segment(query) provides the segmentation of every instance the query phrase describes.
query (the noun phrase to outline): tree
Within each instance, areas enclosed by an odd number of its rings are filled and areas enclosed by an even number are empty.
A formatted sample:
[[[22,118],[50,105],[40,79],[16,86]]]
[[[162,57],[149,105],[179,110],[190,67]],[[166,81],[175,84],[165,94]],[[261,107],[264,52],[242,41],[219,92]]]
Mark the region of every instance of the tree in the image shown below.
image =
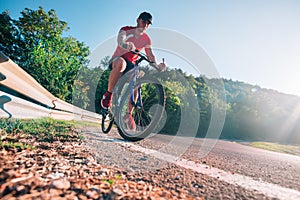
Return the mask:
[[[0,51],[4,52],[6,55],[10,55],[11,59],[16,60],[17,60],[18,56],[16,54],[18,41],[18,30],[14,23],[14,20],[9,16],[9,12],[7,11],[6,11],[0,14]]]
[[[72,96],[73,86],[78,70],[83,66],[87,64],[87,57],[89,53],[89,49],[82,43],[71,37],[63,37],[63,33],[69,29],[66,22],[59,20],[54,9],[47,12],[41,7],[36,11],[26,8],[21,13],[21,17],[17,20],[12,20],[7,13],[2,13],[1,20],[5,22],[4,26],[5,30],[1,30],[1,35],[7,35],[11,37],[6,41],[1,42],[1,46],[6,46],[6,48],[2,48],[5,54],[14,59],[15,62],[31,75],[52,94],[63,100],[70,102],[72,102]],[[13,32],[9,35],[9,30]]]

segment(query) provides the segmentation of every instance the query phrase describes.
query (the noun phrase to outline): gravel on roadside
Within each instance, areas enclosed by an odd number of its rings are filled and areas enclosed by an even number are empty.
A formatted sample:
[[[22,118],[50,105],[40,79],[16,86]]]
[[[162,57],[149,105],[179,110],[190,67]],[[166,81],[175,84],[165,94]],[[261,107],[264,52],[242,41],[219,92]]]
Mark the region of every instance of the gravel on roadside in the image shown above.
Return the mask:
[[[169,190],[165,187],[156,186],[146,181],[140,180],[130,180],[131,175],[121,169],[114,167],[102,165],[95,160],[92,152],[86,147],[85,143],[78,141],[74,142],[64,142],[56,141],[51,143],[47,142],[39,142],[31,140],[26,142],[29,143],[36,148],[32,149],[0,148],[0,199],[96,199],[193,199],[187,192],[179,190]]]

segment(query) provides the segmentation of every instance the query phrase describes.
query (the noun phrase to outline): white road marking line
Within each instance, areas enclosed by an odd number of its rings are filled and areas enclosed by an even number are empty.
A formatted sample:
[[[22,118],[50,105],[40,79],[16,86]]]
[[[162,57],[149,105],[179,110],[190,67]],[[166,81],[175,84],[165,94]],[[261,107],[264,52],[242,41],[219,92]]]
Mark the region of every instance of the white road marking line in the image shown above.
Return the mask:
[[[114,139],[114,141],[125,147],[129,147],[133,150],[138,151],[165,161],[171,162],[177,165],[209,176],[228,183],[245,188],[245,189],[255,191],[269,197],[281,199],[300,199],[300,191],[295,190],[293,189],[287,188],[274,184],[262,181],[257,181],[250,177],[245,176],[238,174],[233,174],[229,172],[203,164],[196,163],[185,159],[178,159],[177,157],[167,154],[158,151],[145,148],[135,145],[132,143],[121,141],[123,140]]]

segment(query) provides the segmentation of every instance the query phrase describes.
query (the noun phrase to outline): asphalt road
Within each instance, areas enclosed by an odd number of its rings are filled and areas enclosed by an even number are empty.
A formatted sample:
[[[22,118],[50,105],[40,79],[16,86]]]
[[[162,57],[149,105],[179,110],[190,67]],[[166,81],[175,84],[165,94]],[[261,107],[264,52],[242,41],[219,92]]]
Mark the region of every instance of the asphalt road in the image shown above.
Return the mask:
[[[87,139],[87,145],[96,153],[98,162],[106,165],[124,169],[133,180],[141,180],[150,182],[155,185],[164,186],[171,190],[184,190],[196,198],[209,199],[300,199],[300,157],[258,149],[242,144],[229,141],[193,138],[186,138],[174,137],[163,135],[157,135],[139,142],[134,143],[123,141],[114,129],[111,134],[105,135],[98,130],[85,131],[85,135]]]

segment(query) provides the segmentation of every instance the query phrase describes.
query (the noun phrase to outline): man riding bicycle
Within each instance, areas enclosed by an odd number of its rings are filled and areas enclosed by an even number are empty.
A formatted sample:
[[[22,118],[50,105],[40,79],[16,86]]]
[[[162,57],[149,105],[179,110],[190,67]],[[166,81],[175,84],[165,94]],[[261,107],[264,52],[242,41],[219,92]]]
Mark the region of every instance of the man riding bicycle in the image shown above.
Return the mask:
[[[118,38],[117,39],[118,45],[112,57],[112,61],[109,67],[111,71],[109,78],[108,89],[104,94],[101,101],[101,105],[104,109],[108,109],[111,105],[112,95],[113,90],[116,84],[123,74],[134,68],[134,65],[138,58],[138,56],[130,51],[136,51],[140,52],[144,49],[147,56],[153,66],[163,71],[167,66],[163,63],[157,64],[155,55],[153,54],[151,46],[152,44],[150,37],[146,33],[146,31],[152,23],[152,18],[151,14],[147,12],[142,12],[137,19],[137,23],[136,27],[130,26],[126,26],[121,28],[118,34]],[[128,112],[124,118],[124,122],[127,123],[127,126],[134,130],[136,126],[134,120],[132,116],[132,111],[128,111]]]

